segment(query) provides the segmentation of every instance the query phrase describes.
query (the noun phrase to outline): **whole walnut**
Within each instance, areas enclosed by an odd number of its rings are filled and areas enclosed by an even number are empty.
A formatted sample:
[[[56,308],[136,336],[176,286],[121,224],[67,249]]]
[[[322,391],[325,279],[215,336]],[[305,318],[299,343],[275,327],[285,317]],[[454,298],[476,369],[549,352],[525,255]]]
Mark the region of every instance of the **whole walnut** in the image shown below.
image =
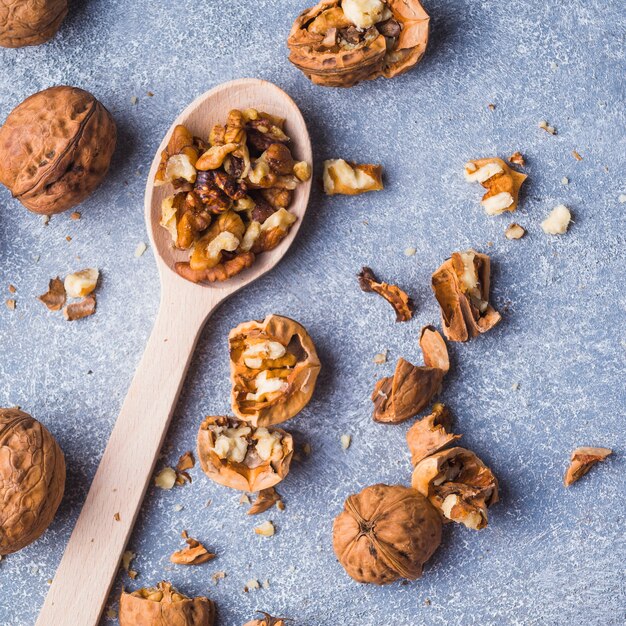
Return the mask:
[[[67,14],[67,0],[1,0],[0,5],[0,47],[15,48],[32,45],[38,45],[51,39],[56,33]]]
[[[116,142],[116,124],[107,109],[91,94],[81,89],[67,86],[56,86],[37,93],[26,99],[11,112],[0,130],[0,180],[22,204],[33,212],[50,215],[62,212],[82,202],[97,188],[107,173]]]
[[[438,513],[425,497],[415,490],[406,487],[378,484],[364,488],[359,494],[348,496],[344,510],[335,519],[333,531],[333,547],[339,561],[349,575],[358,582],[384,584],[392,582],[400,578],[416,579],[421,576],[423,566],[437,549],[441,541],[442,523]]]
[[[171,583],[164,581],[153,588],[143,588],[131,593],[123,592],[120,599],[119,618],[120,626],[213,626],[215,619],[215,605],[211,600],[203,596],[192,598],[187,597],[172,587]]]
[[[17,409],[0,409],[0,555],[16,552],[36,540],[46,529],[53,519],[64,493],[66,472],[64,456],[56,441],[45,427],[29,415]]]

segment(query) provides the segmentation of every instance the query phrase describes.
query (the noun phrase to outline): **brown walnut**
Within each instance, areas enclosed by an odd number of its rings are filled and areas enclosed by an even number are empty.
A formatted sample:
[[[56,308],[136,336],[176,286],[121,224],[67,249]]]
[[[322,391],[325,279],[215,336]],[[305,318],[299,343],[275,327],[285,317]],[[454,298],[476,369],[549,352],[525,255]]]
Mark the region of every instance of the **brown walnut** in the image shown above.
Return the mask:
[[[429,499],[445,519],[461,523],[467,527],[476,530],[486,527],[488,522],[487,507],[498,501],[498,482],[492,472],[472,451],[459,447],[438,452],[422,460],[416,465],[412,477],[412,486]]]
[[[378,484],[364,488],[359,494],[348,496],[344,510],[335,518],[333,530],[333,547],[339,561],[349,575],[358,582],[384,584],[403,578],[412,580],[420,577],[424,565],[440,545],[442,526],[440,517],[427,499],[413,489],[400,486]]]
[[[82,89],[58,85],[28,97],[10,113],[0,131],[0,180],[21,203],[33,212],[50,215],[62,212],[82,202],[98,187],[107,173],[116,142],[116,125],[109,112],[95,97]]]
[[[62,499],[64,491],[66,472],[64,456],[55,439],[43,425],[29,415],[17,409],[0,409],[0,504],[0,555],[16,552],[36,540],[46,529],[52,521]]]
[[[363,80],[371,80],[381,76],[391,78],[408,70],[420,61],[426,50],[429,32],[429,17],[418,0],[381,0],[379,14],[366,24],[357,24],[350,19],[351,11],[344,12],[343,0],[323,0],[315,6],[302,12],[293,24],[288,40],[290,52],[289,60],[316,84],[337,87],[350,87]],[[352,0],[353,5],[360,4]]]
[[[123,592],[120,599],[119,620],[121,626],[213,626],[215,619],[215,607],[214,602],[205,597],[188,598],[173,588],[171,583],[163,581],[153,588],[143,588],[131,593]]]
[[[262,321],[253,321],[242,323],[230,332],[229,337],[232,388],[231,397],[232,410],[237,417],[256,426],[264,426],[281,423],[293,417],[307,405],[312,396],[321,366],[313,341],[303,326],[291,319],[276,315],[269,315]]]
[[[0,46],[8,48],[16,48],[25,46],[41,44],[53,38],[67,14],[67,0],[3,0],[0,4]]]
[[[209,416],[202,422],[198,435],[198,457],[202,468],[209,478],[222,485],[248,492],[260,491],[275,486],[288,474],[293,452],[293,440],[290,434],[283,430],[275,428],[253,427],[246,422],[225,416]]]

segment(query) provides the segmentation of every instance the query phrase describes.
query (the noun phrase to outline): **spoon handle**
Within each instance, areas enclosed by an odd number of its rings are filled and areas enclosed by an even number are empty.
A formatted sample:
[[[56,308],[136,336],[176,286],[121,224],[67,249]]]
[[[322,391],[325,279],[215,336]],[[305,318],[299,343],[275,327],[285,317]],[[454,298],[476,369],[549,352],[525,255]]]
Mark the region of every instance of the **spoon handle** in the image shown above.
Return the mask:
[[[148,485],[185,377],[198,337],[206,320],[219,302],[194,302],[192,298],[176,302],[174,298],[163,298],[153,330],[116,422],[78,519],[35,626],[96,626],[101,614]]]

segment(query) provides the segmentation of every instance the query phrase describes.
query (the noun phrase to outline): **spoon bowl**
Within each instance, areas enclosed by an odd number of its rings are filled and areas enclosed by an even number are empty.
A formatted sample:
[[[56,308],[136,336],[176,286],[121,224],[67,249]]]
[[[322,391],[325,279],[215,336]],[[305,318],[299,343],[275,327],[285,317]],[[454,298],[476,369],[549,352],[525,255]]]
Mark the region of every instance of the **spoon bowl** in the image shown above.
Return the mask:
[[[254,79],[242,79],[223,84],[199,97],[181,113],[160,145],[149,173],[145,196],[145,215],[148,232],[159,270],[161,286],[161,301],[154,327],[125,399],[78,519],[37,621],[37,626],[67,626],[69,615],[73,624],[88,626],[97,625],[150,479],[183,384],[198,337],[208,317],[225,298],[271,269],[283,256],[295,238],[307,206],[312,180],[298,185],[289,210],[298,217],[287,235],[275,249],[260,254],[250,268],[224,282],[196,285],[176,273],[174,266],[185,254],[173,248],[169,233],[160,224],[162,199],[172,191],[170,186],[154,187],[154,179],[161,154],[175,125],[184,123],[195,136],[207,137],[212,126],[223,121],[231,109],[255,108],[286,119],[286,132],[292,139],[292,151],[296,159],[312,162],[311,143],[302,115],[290,97],[272,83]]]

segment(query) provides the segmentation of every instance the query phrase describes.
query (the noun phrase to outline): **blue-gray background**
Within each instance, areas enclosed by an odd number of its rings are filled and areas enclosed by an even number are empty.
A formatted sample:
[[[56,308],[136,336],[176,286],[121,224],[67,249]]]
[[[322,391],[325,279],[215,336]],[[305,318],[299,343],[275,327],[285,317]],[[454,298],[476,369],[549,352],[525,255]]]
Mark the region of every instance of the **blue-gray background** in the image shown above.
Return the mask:
[[[315,87],[288,63],[285,42],[291,23],[305,2],[269,0],[219,2],[91,0],[71,3],[71,13],[54,41],[42,47],[0,51],[0,119],[30,93],[61,82],[89,89],[111,110],[119,127],[119,142],[109,176],[99,190],[79,208],[84,218],[71,222],[68,213],[53,217],[47,227],[0,189],[0,287],[3,299],[16,297],[17,310],[0,309],[0,405],[19,405],[47,424],[68,456],[67,494],[52,526],[40,541],[0,562],[0,624],[18,626],[33,624],[146,341],[157,309],[159,286],[152,251],[135,260],[135,245],[147,240],[142,211],[145,176],[155,150],[174,117],[193,98],[221,81],[250,75],[274,81],[295,98],[310,126],[318,167],[323,159],[337,157],[385,164],[386,190],[356,198],[326,197],[316,188],[298,241],[277,269],[221,306],[202,335],[159,467],[172,463],[193,444],[202,416],[229,410],[227,332],[239,322],[274,312],[294,317],[310,329],[324,366],[312,403],[286,427],[313,449],[309,459],[296,463],[280,488],[287,510],[248,518],[237,493],[213,484],[194,468],[192,485],[166,492],[150,488],[129,546],[136,554],[137,581],[120,574],[114,587],[148,585],[166,577],[188,594],[207,594],[218,602],[220,625],[239,626],[261,609],[292,617],[302,625],[531,624],[623,624],[625,607],[624,490],[625,231],[624,88],[624,5],[622,0],[525,1],[425,0],[433,31],[425,60],[407,75],[340,91]],[[331,546],[331,523],[348,494],[374,482],[408,483],[411,469],[404,439],[407,427],[373,424],[369,395],[375,379],[391,372],[399,355],[419,363],[418,336],[422,324],[438,322],[438,309],[429,288],[430,274],[452,251],[472,247],[493,255],[493,299],[504,321],[484,337],[450,347],[453,367],[440,397],[452,407],[463,443],[477,452],[499,476],[502,493],[484,532],[446,526],[443,544],[419,581],[376,588],[353,583],[336,561]],[[509,155],[519,149],[526,155],[528,179],[517,214],[488,218],[479,205],[481,187],[464,182],[461,170],[466,159]],[[50,277],[92,266],[102,271],[96,316],[71,325],[36,301]],[[405,287],[416,300],[415,320],[396,325],[391,308],[381,298],[360,293],[354,276],[363,264]],[[612,446],[617,454],[567,491],[561,483],[571,450],[580,445]],[[169,564],[169,554],[180,547],[183,528],[220,555],[197,569]],[[539,222],[559,202],[571,207],[575,222],[563,237],[544,236]],[[529,231],[521,241],[506,241],[502,231],[514,219]],[[255,536],[253,526],[271,517],[278,531],[271,539]],[[269,581],[269,589],[243,593],[250,578]],[[374,354],[389,349],[389,363],[375,366]],[[542,119],[558,128],[553,137],[536,126]],[[349,451],[340,449],[341,434],[353,436]],[[216,587],[210,576],[220,569],[228,574]]]

